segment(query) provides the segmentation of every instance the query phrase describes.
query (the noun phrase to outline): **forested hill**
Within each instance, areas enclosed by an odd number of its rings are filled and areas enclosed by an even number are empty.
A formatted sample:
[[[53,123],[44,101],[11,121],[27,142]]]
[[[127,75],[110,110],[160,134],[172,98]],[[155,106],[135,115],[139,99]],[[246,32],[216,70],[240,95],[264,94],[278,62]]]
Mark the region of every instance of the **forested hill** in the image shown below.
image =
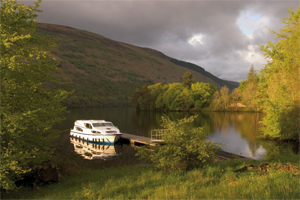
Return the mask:
[[[191,63],[178,60],[174,59],[175,58],[170,58],[170,61],[175,64],[180,66],[185,67],[189,69],[200,73],[213,80],[218,84],[214,86],[217,86],[219,88],[218,86],[222,86],[226,85],[231,90],[238,87],[239,85],[239,83],[237,82],[224,80],[220,79],[217,77],[206,71],[201,67],[200,67],[197,65]]]
[[[238,87],[239,83],[230,81],[226,81],[218,78],[196,65],[169,57],[158,51],[152,49],[139,47],[132,45],[112,40],[93,33],[64,26],[49,24],[44,24],[38,23],[37,33],[43,35],[49,35],[50,37],[59,38],[56,42],[58,46],[51,52],[55,57],[61,61],[59,66],[60,72],[55,74],[66,83],[55,87],[62,87],[69,91],[74,90],[74,92],[67,100],[67,106],[74,107],[93,107],[129,105],[130,100],[136,89],[141,88],[142,84],[151,85],[157,83],[162,83],[166,84],[176,82],[181,82],[183,76],[188,70],[192,73],[197,82],[213,83],[218,89],[225,85],[231,89]],[[54,87],[53,85],[47,87]]]

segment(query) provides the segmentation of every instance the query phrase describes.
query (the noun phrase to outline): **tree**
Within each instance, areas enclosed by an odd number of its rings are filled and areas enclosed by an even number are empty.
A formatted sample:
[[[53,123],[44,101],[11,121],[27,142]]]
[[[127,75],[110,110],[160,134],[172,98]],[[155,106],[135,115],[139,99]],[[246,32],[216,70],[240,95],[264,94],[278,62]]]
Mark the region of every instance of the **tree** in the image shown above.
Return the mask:
[[[220,93],[218,90],[213,94],[211,106],[213,110],[218,111],[222,109],[220,94]]]
[[[170,85],[164,85],[163,84],[162,89],[161,93],[157,96],[155,103],[155,108],[158,109],[164,109],[166,108],[166,104],[165,106],[163,99],[165,92],[168,90],[169,86]]]
[[[191,88],[192,83],[195,83],[195,80],[191,72],[189,71],[187,71],[183,76],[182,81],[183,85],[188,88]]]
[[[262,120],[264,134],[269,137],[287,139],[299,139],[299,134],[300,130],[299,123],[300,97],[299,93],[300,89],[300,73],[299,75],[300,62],[300,7],[298,7],[295,13],[292,9],[288,9],[289,18],[284,18],[283,21],[285,25],[285,28],[280,30],[280,34],[274,31],[270,31],[277,36],[277,38],[282,38],[274,44],[270,40],[266,46],[260,44],[260,50],[264,52],[264,54],[267,59],[267,63],[264,68],[260,71],[260,78],[258,87],[259,89],[260,103],[262,103],[263,109],[266,115]]]
[[[225,110],[229,107],[230,103],[229,88],[225,85],[218,91],[214,92],[213,96],[212,97],[212,103],[211,105],[212,109],[216,111]]]
[[[258,76],[255,71],[253,65],[252,65],[247,76],[247,80],[241,83],[239,88],[242,90],[242,102],[249,107],[257,107],[257,106],[254,102],[256,99],[256,95],[258,88],[258,80],[259,82]]]
[[[151,95],[147,85],[143,85],[140,92],[140,97],[138,98],[139,108],[142,110],[149,110],[150,108],[151,99]]]
[[[256,98],[256,94],[258,89],[258,83],[254,82],[248,82],[247,85],[242,94],[242,102],[249,107],[254,107],[254,102]]]
[[[171,107],[176,109],[174,110],[187,110],[191,108],[194,104],[194,102],[193,98],[191,94],[191,90],[187,88],[184,88],[179,95],[177,95],[175,99],[172,103]]]
[[[162,95],[166,89],[164,85],[162,83],[158,83],[153,85],[148,86],[149,92],[150,90],[151,100],[150,105],[150,109],[153,110],[158,107],[163,107],[163,105],[161,105],[161,97],[158,102],[156,102],[158,98],[158,97]],[[155,104],[158,103],[158,105]]]
[[[139,98],[141,95],[141,93],[139,89],[136,89],[136,90],[132,98],[131,97],[131,101],[132,105],[136,107],[136,109],[140,109],[139,102],[138,103]]]
[[[247,84],[247,80],[243,81],[241,81],[238,88],[239,88],[242,93],[245,89]]]
[[[145,147],[141,148],[137,148],[138,152],[137,154],[142,160],[147,161],[154,164],[158,168],[167,171],[184,170],[182,171],[190,170],[195,168],[202,167],[216,159],[215,153],[220,149],[220,145],[206,140],[207,135],[203,132],[201,127],[194,128],[192,124],[194,120],[197,116],[192,116],[188,118],[184,118],[180,120],[175,121],[171,121],[168,117],[164,116],[162,118],[162,126],[166,129],[171,131],[164,133],[163,139],[166,144],[160,146],[156,145],[152,151],[151,151]]]
[[[252,65],[248,73],[247,77],[247,81],[250,82],[257,82],[258,80],[258,78],[253,66],[254,65]]]
[[[225,110],[226,110],[229,105],[229,99],[230,101],[229,94],[229,90],[227,86],[226,85],[224,86],[220,89],[220,98],[222,106]]]
[[[209,83],[198,82],[196,83],[191,85],[191,88],[193,96],[195,102],[195,106],[196,110],[200,110],[201,109],[209,106],[212,100],[213,95],[217,90],[217,88],[213,85]]]
[[[241,92],[239,88],[235,88],[230,95],[230,98],[231,106],[233,106],[235,109],[236,112],[238,108],[238,103],[241,102]]]
[[[167,109],[171,110],[175,110],[179,109],[181,104],[178,104],[178,101],[176,101],[176,98],[180,95],[184,88],[182,84],[180,83],[172,83],[170,84],[169,85],[168,90],[164,93],[163,98],[163,102]]]
[[[59,131],[52,128],[54,124],[62,120],[66,110],[67,109],[61,105],[69,93],[61,90],[45,88],[44,85],[47,82],[57,83],[58,81],[50,74],[57,69],[58,61],[50,55],[50,49],[54,46],[54,42],[47,37],[43,37],[35,34],[36,26],[36,18],[40,1],[36,2],[33,6],[26,6],[23,4],[17,4],[15,0],[1,0],[1,82],[1,187],[8,190],[16,189],[15,181],[21,178],[24,174],[40,167],[41,163],[50,161],[53,150],[51,147],[52,142],[57,138]]]

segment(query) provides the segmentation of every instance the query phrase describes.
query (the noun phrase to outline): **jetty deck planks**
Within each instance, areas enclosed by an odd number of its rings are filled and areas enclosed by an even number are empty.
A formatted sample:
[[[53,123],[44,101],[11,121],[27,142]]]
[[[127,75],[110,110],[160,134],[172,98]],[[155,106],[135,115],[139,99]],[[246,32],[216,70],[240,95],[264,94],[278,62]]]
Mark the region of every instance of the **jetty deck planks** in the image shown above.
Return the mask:
[[[130,144],[143,144],[147,145],[151,143],[151,139],[147,137],[135,135],[126,133],[122,133],[121,138],[125,139],[130,141]]]

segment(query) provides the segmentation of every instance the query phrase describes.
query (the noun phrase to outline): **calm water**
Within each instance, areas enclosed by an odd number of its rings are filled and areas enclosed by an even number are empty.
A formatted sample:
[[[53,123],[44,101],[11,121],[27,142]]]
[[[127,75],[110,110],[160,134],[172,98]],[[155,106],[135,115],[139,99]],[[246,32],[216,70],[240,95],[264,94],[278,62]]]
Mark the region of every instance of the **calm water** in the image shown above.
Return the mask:
[[[203,131],[209,135],[207,140],[217,142],[222,144],[225,151],[257,159],[261,159],[266,155],[274,155],[286,150],[293,151],[298,151],[285,144],[281,145],[267,141],[259,141],[257,137],[260,135],[259,130],[259,121],[262,117],[262,113],[236,113],[212,112],[200,113],[178,112],[159,112],[137,111],[133,108],[74,108],[69,110],[66,116],[66,120],[58,126],[61,130],[65,130],[62,135],[57,145],[60,152],[65,154],[75,152],[90,161],[84,161],[98,165],[112,165],[128,164],[139,161],[134,157],[135,150],[128,145],[123,144],[113,145],[95,145],[84,143],[78,140],[73,140],[69,138],[69,131],[73,126],[75,120],[82,119],[102,119],[113,122],[119,128],[121,132],[145,136],[150,136],[151,130],[161,128],[161,116],[165,113],[172,121],[186,117],[184,116],[198,115],[194,122],[193,126],[198,127],[204,127]]]

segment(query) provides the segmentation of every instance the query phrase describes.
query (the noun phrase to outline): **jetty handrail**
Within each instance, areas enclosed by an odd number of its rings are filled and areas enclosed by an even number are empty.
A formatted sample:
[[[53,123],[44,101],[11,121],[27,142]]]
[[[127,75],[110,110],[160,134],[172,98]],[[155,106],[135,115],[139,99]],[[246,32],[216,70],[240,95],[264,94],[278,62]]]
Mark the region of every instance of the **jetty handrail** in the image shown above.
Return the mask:
[[[168,133],[172,130],[168,129],[153,129],[155,130],[151,130],[151,142],[155,142],[153,141],[159,142],[163,142],[164,140],[163,141],[164,134]]]

